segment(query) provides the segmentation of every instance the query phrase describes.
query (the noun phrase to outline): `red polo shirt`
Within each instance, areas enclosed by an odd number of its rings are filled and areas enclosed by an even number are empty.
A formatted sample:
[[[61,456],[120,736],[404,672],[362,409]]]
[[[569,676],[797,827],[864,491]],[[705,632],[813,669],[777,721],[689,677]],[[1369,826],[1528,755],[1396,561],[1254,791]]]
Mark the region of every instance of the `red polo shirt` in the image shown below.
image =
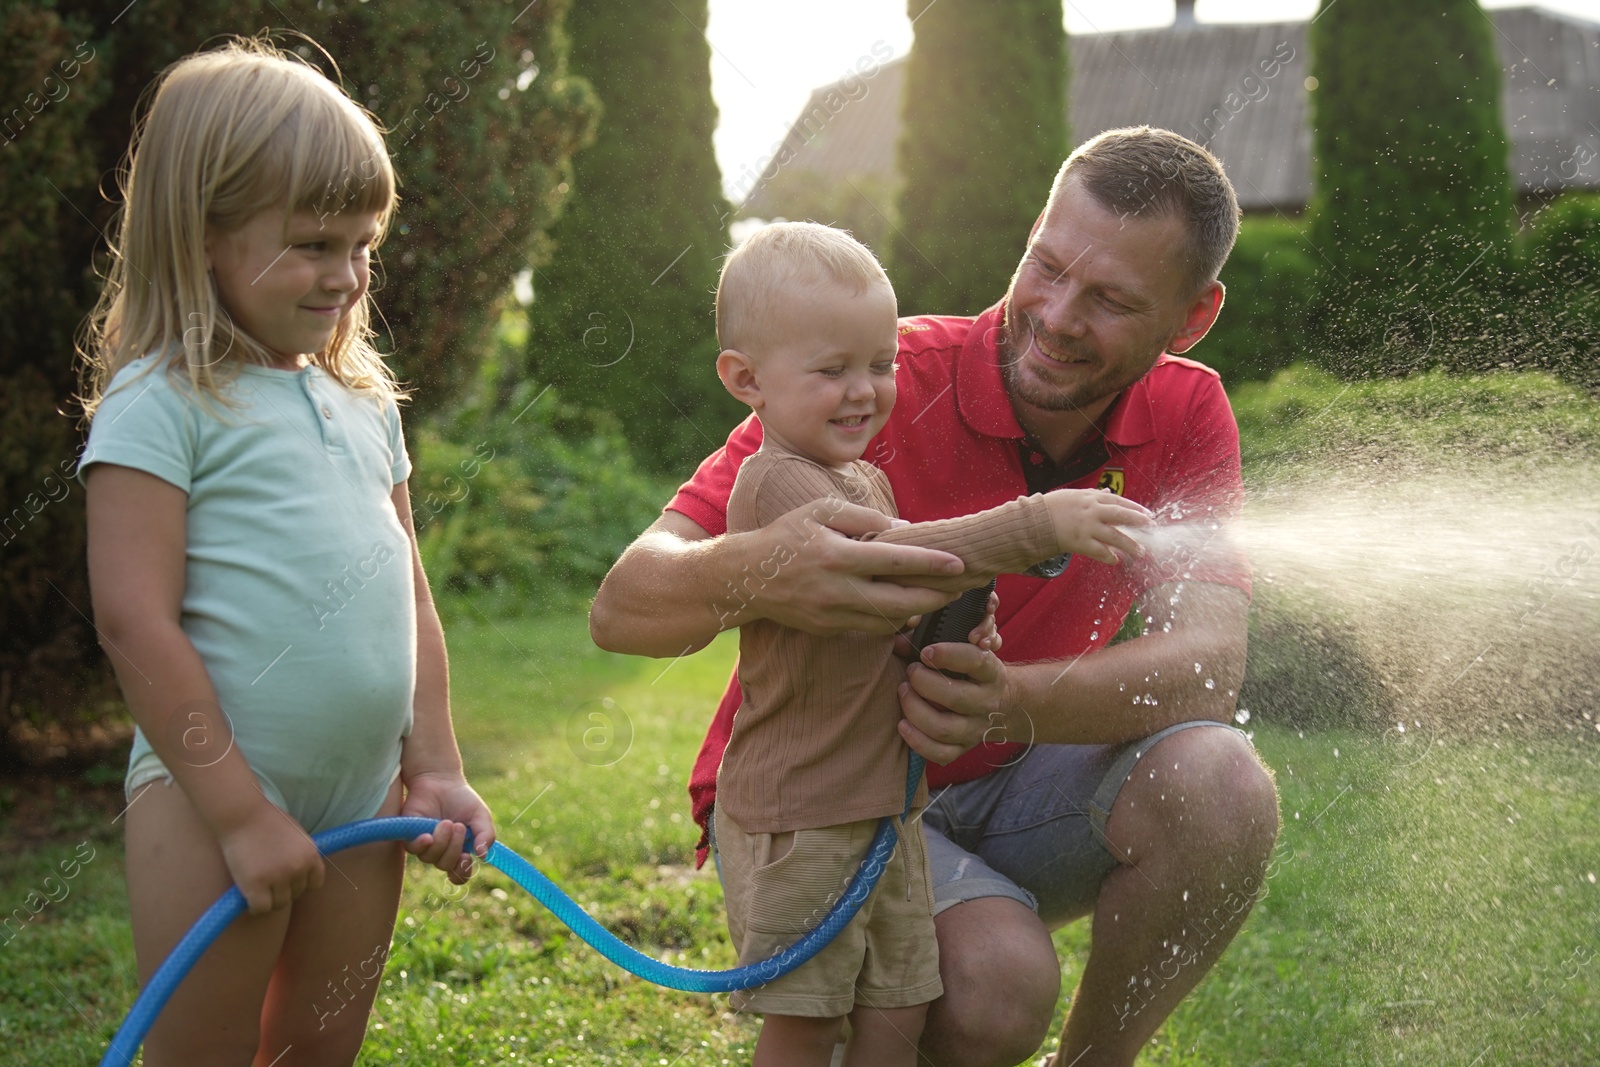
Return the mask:
[[[1030,447],[1015,417],[1000,374],[995,338],[1003,317],[998,304],[977,317],[927,316],[900,320],[896,408],[863,456],[887,474],[901,516],[913,522],[969,514],[1030,493],[1025,463],[1050,469],[1050,459]],[[1123,392],[1103,419],[1103,441],[1094,437],[1065,462],[1068,487],[1109,487],[1155,511],[1160,521],[1194,523],[1203,531],[1236,514],[1242,499],[1237,425],[1216,372],[1191,360],[1164,354],[1146,376]],[[1250,591],[1249,565],[1218,539],[1206,550],[1161,565],[1112,567],[1078,556],[1053,580],[1003,574],[998,581],[998,626],[1004,639],[1001,659],[1010,662],[1063,660],[1107,646],[1137,595],[1154,583],[1180,579],[1220,582]],[[753,416],[739,425],[668,504],[715,536],[726,532],[725,509],[739,465],[761,443],[761,425]],[[690,779],[694,818],[703,828],[715,797],[715,780],[739,698],[736,672],[714,717]],[[931,788],[981,777],[1014,758],[1024,744],[981,744],[946,767],[928,766]]]

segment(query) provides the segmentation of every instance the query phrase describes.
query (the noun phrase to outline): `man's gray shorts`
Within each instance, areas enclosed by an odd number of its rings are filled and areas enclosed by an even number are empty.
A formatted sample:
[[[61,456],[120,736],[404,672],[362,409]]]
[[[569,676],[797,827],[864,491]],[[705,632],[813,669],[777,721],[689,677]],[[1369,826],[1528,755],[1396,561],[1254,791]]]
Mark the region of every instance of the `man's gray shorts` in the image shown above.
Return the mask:
[[[1106,823],[1115,799],[1140,757],[1161,739],[1188,728],[1227,725],[1208,720],[1179,723],[1136,742],[1114,745],[1035,745],[1011,764],[982,778],[935,791],[923,816],[933,881],[935,915],[956,904],[981,897],[1008,897],[1034,909],[1050,928],[1092,912],[1102,881],[1119,863],[1106,842]]]

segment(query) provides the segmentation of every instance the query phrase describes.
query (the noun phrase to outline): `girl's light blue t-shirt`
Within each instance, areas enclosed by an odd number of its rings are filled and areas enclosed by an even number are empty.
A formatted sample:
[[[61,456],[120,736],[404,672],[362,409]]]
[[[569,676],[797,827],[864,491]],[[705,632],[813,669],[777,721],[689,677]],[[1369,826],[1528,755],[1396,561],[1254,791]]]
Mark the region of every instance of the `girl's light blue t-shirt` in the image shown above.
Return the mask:
[[[118,372],[96,412],[77,477],[98,461],[148,472],[188,493],[186,567],[180,625],[205,663],[238,745],[269,797],[313,831],[373,814],[397,774],[402,738],[410,732],[415,678],[416,622],[410,545],[390,499],[393,485],[407,481],[411,469],[396,405],[349,391],[314,365],[294,372],[244,364],[226,392],[234,406],[196,401],[181,367],[174,376],[147,355]],[[204,735],[180,708],[165,749],[171,757],[202,767],[222,757],[224,740]],[[130,779],[162,767],[140,731],[130,761]]]

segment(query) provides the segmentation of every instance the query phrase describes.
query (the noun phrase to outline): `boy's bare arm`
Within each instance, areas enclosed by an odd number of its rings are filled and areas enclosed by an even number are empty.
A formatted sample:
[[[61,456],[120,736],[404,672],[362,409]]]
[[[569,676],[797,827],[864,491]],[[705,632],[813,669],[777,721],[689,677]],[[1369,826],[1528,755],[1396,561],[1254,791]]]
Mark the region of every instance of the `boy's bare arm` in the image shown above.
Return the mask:
[[[942,607],[961,586],[928,589],[961,573],[960,560],[948,554],[911,546],[857,542],[851,538],[890,527],[890,519],[872,509],[844,503],[819,528],[808,506],[798,507],[761,530],[713,537],[684,514],[668,511],[629,547],[607,575],[591,608],[590,633],[600,648],[637,655],[674,656],[702,648],[724,629],[763,617],[812,634],[829,635],[852,631],[891,634],[909,617]],[[749,575],[761,575],[761,582],[744,581]]]

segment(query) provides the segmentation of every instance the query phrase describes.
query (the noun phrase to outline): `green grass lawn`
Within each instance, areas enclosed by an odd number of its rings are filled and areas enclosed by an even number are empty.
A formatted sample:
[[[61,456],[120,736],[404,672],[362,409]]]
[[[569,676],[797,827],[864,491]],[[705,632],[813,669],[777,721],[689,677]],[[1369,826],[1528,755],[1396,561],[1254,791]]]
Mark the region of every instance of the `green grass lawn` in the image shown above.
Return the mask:
[[[1398,1063],[1480,1065],[1600,1063],[1600,963],[1591,961],[1600,927],[1600,796],[1596,740],[1538,744],[1298,731],[1273,724],[1271,709],[1257,709],[1255,740],[1280,782],[1284,829],[1263,900],[1219,965],[1160,1032],[1141,1062],[1166,1065]],[[715,878],[691,868],[694,835],[683,785],[736,647],[729,637],[677,663],[624,658],[594,650],[579,616],[492,621],[453,601],[449,625],[458,730],[472,778],[497,812],[502,839],[541,867],[613,929],[654,955],[699,968],[732,965]],[[715,1065],[748,1063],[756,1023],[729,1013],[726,997],[665,992],[626,975],[577,941],[507,879],[490,870],[459,893],[437,872],[413,865],[363,1062]],[[8,909],[58,896],[0,947],[0,1044],[8,1064],[94,1063],[137,992],[121,874],[119,793],[102,774],[56,798],[38,796],[35,781],[0,790],[0,900]],[[1062,1011],[1086,957],[1089,930],[1083,922],[1056,934],[1064,972]]]

